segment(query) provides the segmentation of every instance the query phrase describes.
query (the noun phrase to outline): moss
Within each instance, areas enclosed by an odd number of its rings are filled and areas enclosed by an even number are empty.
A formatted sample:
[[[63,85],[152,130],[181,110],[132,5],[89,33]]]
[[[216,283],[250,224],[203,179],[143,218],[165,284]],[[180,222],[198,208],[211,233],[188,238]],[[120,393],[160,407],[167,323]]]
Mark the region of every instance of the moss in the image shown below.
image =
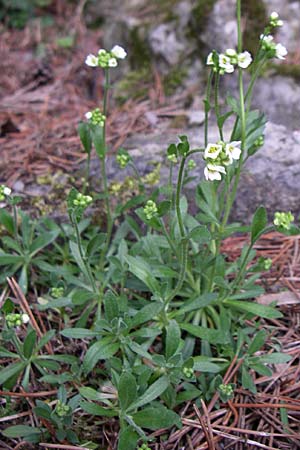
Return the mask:
[[[130,54],[129,59],[130,57],[130,66],[134,69],[132,70],[137,70],[144,67],[149,67],[151,60],[151,51],[148,44],[147,45],[145,29],[142,27],[134,27],[130,32],[129,38]]]
[[[187,69],[186,67],[181,65],[177,65],[177,66],[171,68],[171,69],[168,74],[164,76],[163,81],[163,85],[165,94],[168,96],[172,95],[176,90],[178,87],[182,86],[182,84],[187,75]]]
[[[188,25],[187,37],[195,39],[198,43],[199,54],[204,57],[207,54],[205,42],[203,41],[201,37],[206,27],[208,17],[212,11],[215,4],[217,0],[197,0],[192,10],[191,14],[191,18]]]
[[[249,51],[254,55],[256,53],[258,46],[259,36],[263,31],[268,21],[268,16],[266,8],[262,0],[241,0],[242,15],[246,20],[246,26],[245,30],[243,34],[243,47]]]

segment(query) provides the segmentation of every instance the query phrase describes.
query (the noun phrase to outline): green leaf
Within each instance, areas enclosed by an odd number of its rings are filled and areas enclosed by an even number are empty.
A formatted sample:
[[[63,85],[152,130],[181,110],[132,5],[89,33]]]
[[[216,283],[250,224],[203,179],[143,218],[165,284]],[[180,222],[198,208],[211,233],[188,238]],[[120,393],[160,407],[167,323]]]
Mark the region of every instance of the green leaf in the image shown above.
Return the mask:
[[[233,113],[233,111],[230,111],[218,117],[217,122],[219,128],[222,128],[225,122]]]
[[[59,333],[62,335],[68,338],[79,339],[92,338],[97,336],[99,334],[96,332],[88,329],[82,328],[66,328]]]
[[[251,355],[260,350],[263,346],[267,338],[267,334],[266,330],[262,329],[263,330],[258,331],[248,348],[248,353]]]
[[[100,393],[94,389],[90,387],[81,387],[80,389],[79,387],[79,391],[81,395],[81,396],[88,400],[95,400],[93,401],[101,400],[102,397]]]
[[[192,358],[194,362],[193,369],[196,371],[212,373],[217,373],[221,371],[222,369],[221,367],[211,361],[211,358],[203,356],[196,356]]]
[[[131,320],[131,328],[138,326],[154,318],[161,311],[163,307],[163,303],[154,302],[150,303],[137,312]]]
[[[175,320],[171,320],[167,326],[166,329],[166,352],[165,352],[167,360],[177,352],[180,343],[181,335],[181,333],[180,328],[178,324]]]
[[[27,437],[33,434],[41,434],[42,431],[38,428],[25,425],[15,425],[5,429],[2,433],[5,437],[12,438],[16,438]]]
[[[255,363],[266,364],[282,364],[286,363],[291,360],[291,356],[287,354],[276,352],[277,353],[272,353],[267,355],[257,356],[256,358],[256,356],[249,358],[249,362]]]
[[[136,381],[134,377],[131,373],[127,372],[126,372],[121,375],[118,385],[118,395],[121,408],[125,412],[129,406],[134,402],[137,396],[137,386]]]
[[[106,153],[106,149],[105,142],[103,138],[103,128],[99,126],[95,126],[97,127],[94,127],[91,133],[92,136],[92,140],[94,144],[96,152],[99,158],[104,158]]]
[[[134,431],[132,427],[127,427],[122,429],[119,436],[118,449],[116,450],[136,450],[136,446],[139,439],[139,435]]]
[[[89,126],[88,123],[84,122],[80,122],[77,129],[79,136],[85,152],[89,154],[90,154],[92,145],[92,143]]]
[[[159,292],[159,284],[157,280],[153,277],[151,267],[143,258],[139,257],[134,257],[127,255],[126,260],[129,266],[129,271],[135,275],[139,279],[149,288],[152,293],[156,293]]]
[[[111,337],[107,337],[93,344],[87,351],[83,360],[83,367],[86,373],[90,372],[101,359],[103,360],[111,358],[119,349],[119,343],[111,343]]]
[[[24,262],[24,258],[23,256],[0,253],[0,266],[5,265],[11,264],[22,263]]]
[[[267,224],[267,214],[266,209],[262,206],[260,206],[256,211],[253,218],[251,228],[251,244],[254,244],[256,241],[261,235]]]
[[[148,407],[132,415],[132,417],[135,423],[139,426],[143,428],[147,428],[151,430],[156,430],[164,428],[168,428],[174,425],[180,426],[180,419],[178,415],[174,412],[161,405],[153,407]]]
[[[44,334],[39,341],[36,347],[36,350],[37,352],[42,348],[54,337],[56,333],[55,330],[50,330]]]
[[[166,390],[169,385],[169,380],[167,376],[163,376],[157,380],[148,388],[144,394],[142,394],[138,400],[129,406],[128,410],[133,410],[152,402],[152,401],[158,397]]]
[[[180,323],[180,328],[195,336],[212,344],[224,344],[228,342],[227,338],[221,331],[195,325],[184,323]]]
[[[105,408],[97,404],[83,401],[81,403],[80,401],[80,406],[83,410],[92,415],[97,416],[113,417],[118,415],[118,414],[115,410]]]
[[[45,232],[36,238],[30,246],[29,250],[30,252],[30,256],[32,257],[39,251],[50,244],[56,239],[59,234],[59,229],[48,232]]]
[[[273,373],[271,369],[263,364],[252,364],[249,360],[248,362],[249,366],[256,372],[261,375],[264,376],[271,377]]]
[[[218,297],[218,295],[213,293],[208,293],[199,296],[195,298],[193,298],[184,304],[175,314],[175,315],[179,315],[183,313],[195,310],[206,307],[207,306],[214,302]]]
[[[269,319],[274,319],[283,317],[282,313],[274,308],[270,306],[263,305],[253,302],[249,302],[227,299],[222,302],[223,303],[233,308],[246,312],[251,313],[258,316]]]
[[[89,274],[87,270],[86,265],[80,253],[78,244],[72,241],[70,241],[69,246],[70,244],[70,248],[72,255],[74,258],[80,269],[85,276],[88,281],[89,279]]]
[[[114,318],[119,316],[119,310],[118,299],[116,295],[111,291],[107,291],[104,297],[104,304],[105,316],[106,320],[110,323]]]
[[[35,346],[36,340],[36,332],[35,330],[31,330],[27,335],[24,342],[23,349],[24,355],[26,359],[29,359],[32,355]]]
[[[6,367],[0,371],[0,385],[4,384],[6,381],[15,375],[21,373],[24,369],[26,366],[26,362],[22,361],[20,361],[15,363],[14,363]]]
[[[252,378],[252,377],[248,370],[245,366],[242,366],[242,385],[244,389],[248,389],[251,392],[255,394],[257,393],[257,390]]]
[[[199,225],[191,230],[188,234],[187,238],[192,239],[198,243],[202,243],[201,244],[205,243],[210,242],[211,238],[211,235],[206,225]]]

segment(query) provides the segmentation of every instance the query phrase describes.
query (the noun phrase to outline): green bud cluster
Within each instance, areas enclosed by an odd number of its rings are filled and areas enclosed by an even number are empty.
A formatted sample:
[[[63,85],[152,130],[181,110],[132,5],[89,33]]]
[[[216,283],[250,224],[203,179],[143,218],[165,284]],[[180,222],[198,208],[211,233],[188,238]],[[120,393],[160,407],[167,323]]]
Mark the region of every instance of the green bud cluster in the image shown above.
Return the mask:
[[[192,159],[190,159],[187,164],[188,171],[189,170],[194,170],[196,168],[196,164],[194,160]]]
[[[160,179],[160,172],[161,164],[157,164],[157,165],[154,170],[143,177],[142,180],[145,183],[151,185],[155,185],[159,183]]]
[[[274,222],[274,225],[280,228],[287,230],[289,230],[291,226],[291,224],[294,220],[294,217],[292,213],[290,212],[275,212],[274,219],[273,224]]]
[[[264,136],[262,135],[258,137],[255,141],[253,145],[256,147],[254,148],[259,148],[263,146],[264,144]]]
[[[167,157],[167,158],[171,163],[176,164],[177,164],[178,160],[175,154],[173,152],[172,154],[168,154]]]
[[[79,206],[85,208],[89,206],[92,202],[92,197],[88,195],[84,195],[80,193],[79,192],[73,202],[74,206]]]
[[[98,125],[101,127],[103,127],[105,123],[106,117],[104,114],[102,114],[99,108],[95,108],[94,110],[87,113],[86,114],[86,118],[94,125]]]
[[[116,160],[120,167],[122,169],[126,168],[127,164],[128,165],[130,158],[128,154],[124,153],[120,153],[116,155]]]
[[[150,220],[157,215],[158,211],[158,210],[157,206],[155,202],[151,200],[148,200],[143,210],[145,214],[147,219]]]
[[[262,263],[264,270],[269,270],[271,268],[272,264],[272,259],[270,258],[265,258]]]
[[[269,24],[270,26],[275,28],[276,27],[281,27],[283,25],[283,21],[279,18],[279,16],[277,12],[272,12],[270,16]]]
[[[11,189],[4,185],[0,185],[0,201],[4,201],[8,195],[9,196],[11,193]]]
[[[140,448],[139,446],[137,450],[151,450],[146,443],[143,443]]]
[[[27,314],[11,313],[6,315],[6,322],[8,327],[11,328],[16,327],[29,322],[29,317]]]
[[[186,378],[192,378],[194,374],[194,372],[193,368],[184,367],[183,370],[183,374],[184,374]]]
[[[116,67],[118,64],[117,60],[115,56],[112,52],[107,51],[104,49],[100,49],[98,53],[98,65],[103,68],[114,67]]]
[[[58,401],[55,410],[56,414],[60,417],[64,417],[68,415],[69,414],[71,410],[70,406],[67,405],[63,403],[59,400]]]
[[[56,299],[63,297],[64,293],[64,288],[62,287],[55,287],[51,288],[51,296]]]

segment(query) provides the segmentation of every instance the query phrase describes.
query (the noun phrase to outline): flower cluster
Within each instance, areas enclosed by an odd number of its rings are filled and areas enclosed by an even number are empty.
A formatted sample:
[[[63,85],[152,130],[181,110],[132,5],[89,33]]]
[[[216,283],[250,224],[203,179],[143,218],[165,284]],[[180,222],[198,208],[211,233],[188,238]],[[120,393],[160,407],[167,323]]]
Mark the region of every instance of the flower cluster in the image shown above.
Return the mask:
[[[119,45],[115,45],[110,51],[103,49],[99,49],[97,56],[93,54],[89,54],[86,58],[85,62],[88,66],[93,67],[112,68],[118,66],[118,59],[125,59],[127,55],[126,51]]]
[[[63,297],[64,293],[64,288],[62,287],[52,287],[50,293],[51,291],[51,296],[56,299]]]
[[[148,200],[143,210],[146,216],[147,220],[150,220],[157,215],[158,211],[158,210],[157,206],[155,202],[151,200]]]
[[[126,168],[130,160],[130,156],[126,150],[122,149],[120,149],[116,157],[116,160],[120,167],[122,169]]]
[[[274,225],[282,229],[289,230],[291,226],[291,224],[294,220],[294,217],[292,213],[290,212],[275,212],[274,219],[273,224],[274,222]]]
[[[167,159],[172,163],[175,164],[177,164],[178,160],[176,154],[172,153],[171,153],[167,155]]]
[[[86,119],[87,119],[94,125],[98,125],[101,127],[103,127],[106,119],[106,116],[105,115],[101,113],[99,108],[97,108],[92,111],[88,111],[85,115]]]
[[[220,384],[218,387],[218,391],[220,395],[221,400],[224,402],[226,402],[233,397],[234,391],[234,385],[232,384]]]
[[[146,443],[143,443],[141,447],[138,447],[138,450],[151,450]]]
[[[186,378],[192,378],[194,374],[194,372],[193,368],[184,367],[183,370],[183,374],[184,374]]]
[[[76,197],[73,201],[73,205],[75,206],[79,206],[85,208],[91,204],[93,199],[92,198],[91,196],[87,195],[83,195],[82,193],[78,193]]]
[[[190,171],[195,169],[196,168],[196,164],[194,160],[192,159],[190,159],[187,164],[187,169],[190,170]]]
[[[220,141],[215,144],[209,143],[206,148],[204,152],[204,159],[206,160],[207,164],[204,170],[204,173],[206,180],[213,181],[215,180],[220,181],[222,177],[222,174],[226,174],[226,170],[225,167],[231,165],[234,160],[239,160],[241,154],[241,150],[239,146],[241,142],[239,141],[235,141],[227,143],[222,141]]]
[[[4,185],[0,185],[0,201],[4,201],[6,197],[10,195],[11,193],[11,189],[8,187]]]
[[[55,410],[56,414],[60,417],[64,417],[68,415],[71,411],[71,407],[65,404],[59,400],[58,399],[57,404]]]
[[[273,36],[269,34],[270,35],[261,35],[260,37],[262,50],[266,52],[268,57],[271,58],[275,57],[279,59],[284,60],[286,55],[288,54],[287,50],[282,44],[273,42]]]
[[[279,16],[277,12],[272,12],[270,16],[269,22],[270,26],[276,28],[274,27],[279,27],[283,26],[283,22],[280,18],[279,20]]]
[[[7,315],[6,316],[7,327],[11,328],[19,326],[20,326],[23,324],[27,324],[29,321],[30,320],[28,315],[24,313],[24,314],[15,313],[11,313]]]
[[[223,75],[225,73],[230,73],[234,72],[235,65],[243,69],[247,68],[252,62],[252,57],[250,53],[246,51],[239,53],[234,49],[229,48],[225,52],[219,54],[215,51],[210,53],[207,58],[207,65],[213,66],[213,70]]]

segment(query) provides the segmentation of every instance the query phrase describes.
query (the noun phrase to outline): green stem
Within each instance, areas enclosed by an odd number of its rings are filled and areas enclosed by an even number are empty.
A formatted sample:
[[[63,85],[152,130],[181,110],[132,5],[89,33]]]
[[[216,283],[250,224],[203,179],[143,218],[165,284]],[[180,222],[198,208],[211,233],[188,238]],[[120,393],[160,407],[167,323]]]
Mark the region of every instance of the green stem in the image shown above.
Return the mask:
[[[206,149],[208,142],[208,118],[209,108],[210,110],[209,102],[211,94],[212,80],[213,80],[214,72],[215,71],[211,70],[209,76],[206,90],[205,103],[205,113],[204,132],[204,145]]]
[[[13,208],[13,216],[14,234],[16,241],[20,243],[20,240],[18,232],[18,216],[17,207],[14,203]]]
[[[220,75],[218,72],[216,75],[215,86],[215,90],[214,94],[215,94],[214,98],[215,106],[215,113],[217,120],[218,129],[219,129],[220,140],[224,141],[223,136],[222,126],[219,123],[220,112],[219,107],[219,89]]]
[[[183,156],[181,161],[179,170],[178,177],[176,192],[175,204],[178,223],[181,236],[181,238],[185,238],[185,230],[184,226],[181,212],[180,207],[180,200],[182,185],[184,170],[185,163],[186,161],[187,155],[186,155],[184,156]]]

